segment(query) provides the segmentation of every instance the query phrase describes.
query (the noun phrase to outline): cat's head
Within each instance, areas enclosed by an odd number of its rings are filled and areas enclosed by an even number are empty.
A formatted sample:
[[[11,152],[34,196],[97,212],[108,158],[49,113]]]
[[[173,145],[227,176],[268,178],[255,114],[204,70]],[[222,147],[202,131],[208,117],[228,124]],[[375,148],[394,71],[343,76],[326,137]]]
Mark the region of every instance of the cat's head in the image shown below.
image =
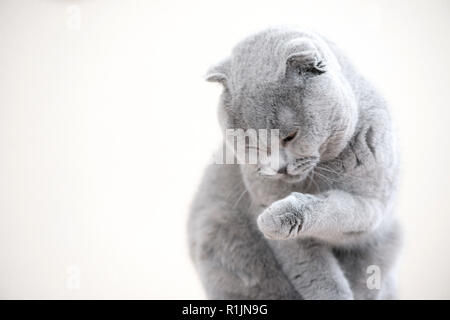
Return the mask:
[[[325,42],[315,34],[283,29],[270,29],[251,36],[238,44],[228,58],[210,69],[206,80],[221,83],[224,87],[219,108],[219,119],[223,129],[279,129],[279,153],[274,153],[268,147],[269,154],[277,154],[279,160],[274,162],[266,161],[258,161],[256,167],[260,172],[293,182],[302,180],[318,162],[334,158],[341,152],[354,132],[358,115],[354,94],[341,72],[339,63]],[[275,168],[272,163],[278,163]]]

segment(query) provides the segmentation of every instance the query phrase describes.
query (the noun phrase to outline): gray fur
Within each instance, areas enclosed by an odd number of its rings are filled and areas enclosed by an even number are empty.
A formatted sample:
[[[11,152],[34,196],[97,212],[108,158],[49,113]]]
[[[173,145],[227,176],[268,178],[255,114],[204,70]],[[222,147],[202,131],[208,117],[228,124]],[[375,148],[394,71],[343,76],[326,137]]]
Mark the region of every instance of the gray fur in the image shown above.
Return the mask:
[[[260,175],[263,164],[251,165],[209,165],[192,206],[188,229],[191,255],[209,298],[230,299],[371,299],[395,297],[394,266],[399,246],[399,233],[393,210],[397,183],[398,161],[389,114],[384,100],[357,71],[334,44],[315,34],[287,28],[273,28],[248,37],[236,46],[230,57],[210,70],[206,79],[222,83],[224,87],[219,106],[219,117],[222,128],[280,129],[282,138],[298,130],[294,138],[282,147],[280,166],[286,171],[269,177]],[[368,278],[367,267],[375,265],[381,269],[381,289],[370,289],[366,284]]]

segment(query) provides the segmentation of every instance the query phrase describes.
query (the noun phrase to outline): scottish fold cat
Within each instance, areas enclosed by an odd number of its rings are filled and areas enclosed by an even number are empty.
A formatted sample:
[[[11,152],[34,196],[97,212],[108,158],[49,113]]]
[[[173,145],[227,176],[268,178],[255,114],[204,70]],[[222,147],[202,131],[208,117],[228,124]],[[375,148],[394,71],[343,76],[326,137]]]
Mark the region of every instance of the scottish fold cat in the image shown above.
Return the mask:
[[[262,161],[251,164],[213,164],[208,166],[191,208],[188,226],[190,253],[208,297],[219,299],[389,299],[395,297],[395,263],[400,243],[399,229],[393,211],[397,186],[398,160],[390,118],[385,101],[353,66],[344,54],[331,42],[316,34],[291,28],[271,28],[248,37],[236,46],[229,57],[208,71],[207,80],[220,83],[223,87],[219,108],[219,121],[222,129],[277,129],[279,133],[279,147],[275,169],[272,162]],[[274,154],[265,143],[256,147],[265,148],[269,157]]]

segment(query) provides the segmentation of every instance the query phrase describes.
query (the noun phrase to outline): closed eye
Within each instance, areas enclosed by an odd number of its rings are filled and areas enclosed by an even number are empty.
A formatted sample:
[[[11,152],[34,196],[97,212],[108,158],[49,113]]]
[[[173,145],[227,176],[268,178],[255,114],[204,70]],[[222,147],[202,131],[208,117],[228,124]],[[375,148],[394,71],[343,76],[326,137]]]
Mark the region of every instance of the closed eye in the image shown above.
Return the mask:
[[[282,143],[285,144],[286,144],[291,141],[296,137],[298,131],[296,130],[292,132],[287,136],[282,139]]]

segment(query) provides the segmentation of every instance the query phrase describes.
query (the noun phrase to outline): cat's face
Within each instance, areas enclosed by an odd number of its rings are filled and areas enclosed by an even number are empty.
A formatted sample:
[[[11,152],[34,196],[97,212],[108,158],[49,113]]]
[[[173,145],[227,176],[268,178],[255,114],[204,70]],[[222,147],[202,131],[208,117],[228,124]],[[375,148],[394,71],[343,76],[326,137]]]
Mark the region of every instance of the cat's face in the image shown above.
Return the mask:
[[[254,168],[263,175],[292,182],[298,182],[305,178],[318,162],[334,158],[342,151],[354,131],[357,115],[355,100],[351,90],[336,65],[336,61],[327,61],[324,53],[309,39],[291,35],[291,39],[285,35],[273,34],[268,35],[261,34],[241,43],[233,52],[232,57],[215,69],[210,75],[209,80],[221,82],[224,86],[219,111],[220,122],[223,129],[279,129],[279,151],[275,153],[270,150],[270,142],[258,144],[260,149],[267,145],[269,159],[260,158]],[[269,157],[276,154],[278,158],[275,168]],[[280,50],[280,42],[285,42],[286,48]]]

